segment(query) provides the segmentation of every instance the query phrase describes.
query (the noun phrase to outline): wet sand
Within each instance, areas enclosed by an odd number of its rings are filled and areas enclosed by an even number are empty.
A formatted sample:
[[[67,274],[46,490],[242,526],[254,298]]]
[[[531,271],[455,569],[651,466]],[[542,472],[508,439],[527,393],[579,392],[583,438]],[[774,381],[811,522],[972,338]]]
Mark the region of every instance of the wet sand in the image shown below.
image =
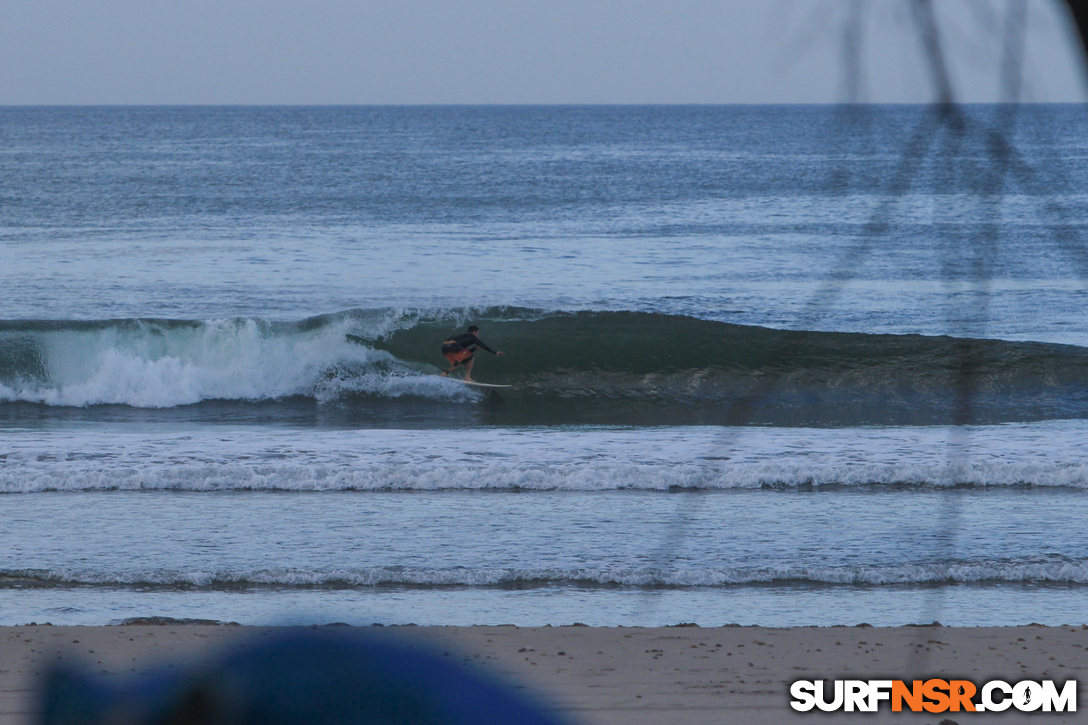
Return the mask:
[[[797,713],[790,708],[789,683],[799,679],[966,679],[979,684],[995,679],[1013,682],[1025,679],[1082,680],[1088,667],[1088,627],[949,628],[937,626],[874,628],[865,626],[817,628],[701,627],[634,628],[481,626],[477,627],[385,627],[381,631],[441,650],[521,685],[575,722],[589,725],[671,723],[790,723],[803,722],[942,723],[1088,722],[1088,701],[1075,713],[892,713],[885,704],[879,713]],[[34,625],[0,628],[0,725],[26,725],[36,721],[35,687],[39,675],[55,662],[82,663],[92,672],[113,676],[141,671],[167,661],[202,662],[253,639],[274,636],[281,628],[169,623],[92,627]]]

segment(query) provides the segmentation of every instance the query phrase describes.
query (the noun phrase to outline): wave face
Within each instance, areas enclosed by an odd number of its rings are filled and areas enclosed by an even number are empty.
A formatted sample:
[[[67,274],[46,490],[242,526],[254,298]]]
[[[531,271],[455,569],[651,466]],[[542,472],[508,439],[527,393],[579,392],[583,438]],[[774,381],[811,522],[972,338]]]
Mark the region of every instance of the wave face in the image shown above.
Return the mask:
[[[1055,344],[919,336],[776,330],[672,315],[629,312],[548,312],[525,309],[492,309],[449,311],[356,310],[287,323],[248,318],[206,321],[134,319],[83,322],[43,321],[0,323],[0,402],[16,413],[30,405],[38,416],[44,406],[52,416],[109,406],[111,415],[125,416],[124,409],[243,419],[248,415],[357,424],[446,425],[452,422],[492,425],[618,424],[645,425],[730,424],[817,425],[989,423],[1088,417],[1088,349]],[[485,381],[513,385],[508,391],[483,393],[439,377],[441,340],[471,321],[482,327],[481,338],[508,355],[497,360],[482,352],[474,375]]]

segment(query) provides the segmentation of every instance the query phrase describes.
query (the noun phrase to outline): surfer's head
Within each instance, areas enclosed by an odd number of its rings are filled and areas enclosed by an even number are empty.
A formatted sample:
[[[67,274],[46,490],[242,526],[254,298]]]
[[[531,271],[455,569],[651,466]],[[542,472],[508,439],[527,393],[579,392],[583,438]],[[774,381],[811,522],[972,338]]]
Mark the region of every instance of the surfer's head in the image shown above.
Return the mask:
[[[472,325],[467,328],[468,333],[469,332],[474,334],[479,331],[479,327],[475,325]]]

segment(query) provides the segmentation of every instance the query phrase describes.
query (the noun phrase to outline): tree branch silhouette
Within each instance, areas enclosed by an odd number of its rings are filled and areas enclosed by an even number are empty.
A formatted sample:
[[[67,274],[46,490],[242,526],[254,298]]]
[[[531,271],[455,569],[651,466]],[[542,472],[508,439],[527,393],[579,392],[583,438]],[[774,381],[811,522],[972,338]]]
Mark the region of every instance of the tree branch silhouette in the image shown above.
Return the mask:
[[[1085,0],[1065,0],[1065,3],[1073,18],[1083,51],[1082,60],[1084,62],[1086,73],[1088,73],[1088,2]]]

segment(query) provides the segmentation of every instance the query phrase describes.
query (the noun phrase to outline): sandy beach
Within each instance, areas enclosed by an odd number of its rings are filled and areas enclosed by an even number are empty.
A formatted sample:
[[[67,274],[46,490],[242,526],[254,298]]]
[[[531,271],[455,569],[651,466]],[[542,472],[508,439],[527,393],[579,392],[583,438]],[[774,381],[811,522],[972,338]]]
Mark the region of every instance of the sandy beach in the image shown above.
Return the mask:
[[[1088,663],[1088,627],[953,628],[934,626],[879,628],[863,626],[778,629],[755,627],[598,628],[578,626],[532,628],[509,626],[445,627],[385,627],[382,632],[442,650],[524,686],[578,724],[599,725],[626,723],[773,723],[805,721],[887,723],[1010,723],[1042,719],[1057,722],[1085,722],[1086,713],[891,713],[886,703],[878,713],[797,713],[790,708],[789,683],[799,679],[893,679],[962,678],[980,684],[993,680],[1080,680]],[[0,725],[20,725],[36,722],[36,678],[54,662],[80,662],[94,672],[122,675],[167,662],[199,663],[256,638],[275,636],[281,628],[169,623],[93,627],[34,625],[0,628]]]

